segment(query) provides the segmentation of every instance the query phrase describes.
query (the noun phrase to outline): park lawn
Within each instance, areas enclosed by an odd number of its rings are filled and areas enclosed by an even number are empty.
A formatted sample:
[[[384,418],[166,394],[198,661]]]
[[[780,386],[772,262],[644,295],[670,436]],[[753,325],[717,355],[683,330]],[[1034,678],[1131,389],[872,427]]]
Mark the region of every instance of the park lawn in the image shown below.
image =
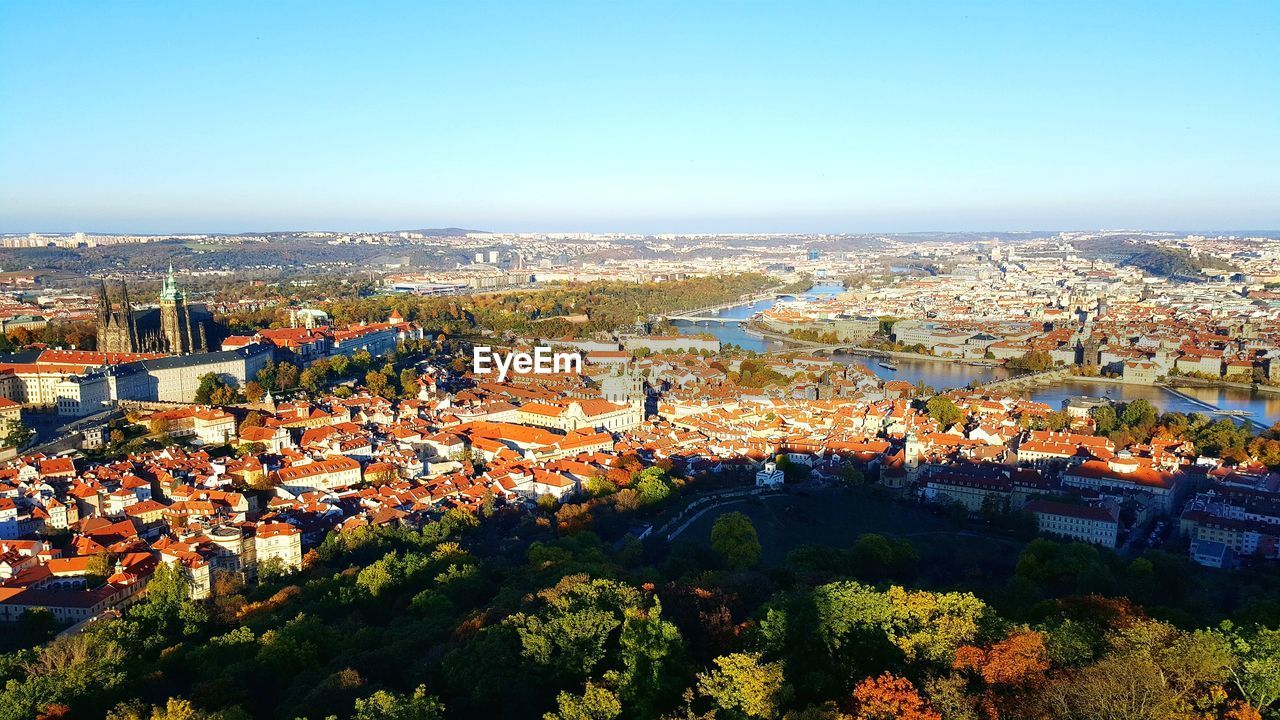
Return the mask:
[[[205,243],[197,241],[183,243],[184,249],[195,252],[227,252],[237,250],[244,250],[243,246],[239,244],[227,244]]]
[[[820,491],[810,494],[786,494],[736,502],[707,512],[685,530],[678,539],[709,546],[711,529],[717,517],[728,512],[741,512],[753,520],[762,546],[762,566],[785,566],[788,552],[801,545],[818,545],[839,548],[851,548],[862,534],[872,533],[902,538],[911,542],[920,556],[917,584],[934,588],[967,587],[971,589],[994,589],[1003,585],[1012,575],[1024,542],[988,531],[976,522],[968,529],[958,527],[948,518],[935,515],[924,508],[902,504],[886,498],[837,489]]]

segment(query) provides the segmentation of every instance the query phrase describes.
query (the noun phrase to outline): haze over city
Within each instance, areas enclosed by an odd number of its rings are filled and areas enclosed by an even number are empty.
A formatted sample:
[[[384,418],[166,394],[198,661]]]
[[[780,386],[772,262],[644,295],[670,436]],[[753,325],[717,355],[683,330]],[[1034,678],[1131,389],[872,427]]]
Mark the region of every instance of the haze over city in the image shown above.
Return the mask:
[[[1228,3],[648,3],[638,4],[226,3],[165,6],[98,2],[5,3],[0,20],[0,232],[245,232],[283,230],[374,230],[453,226],[495,231],[790,232],[1137,228],[1203,230],[1280,228],[1280,94],[1274,72],[1280,64],[1280,5],[1268,1]]]

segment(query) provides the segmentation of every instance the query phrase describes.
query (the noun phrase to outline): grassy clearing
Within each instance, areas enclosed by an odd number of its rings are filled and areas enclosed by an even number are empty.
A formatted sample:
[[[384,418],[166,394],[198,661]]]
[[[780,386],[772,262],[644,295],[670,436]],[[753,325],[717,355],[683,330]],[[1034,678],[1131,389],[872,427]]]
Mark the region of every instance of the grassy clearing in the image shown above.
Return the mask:
[[[751,519],[756,528],[763,548],[762,563],[767,566],[784,565],[789,551],[806,544],[842,548],[851,548],[862,534],[872,533],[902,538],[911,542],[920,556],[918,580],[923,584],[940,587],[994,588],[1004,584],[1011,575],[1024,542],[978,529],[959,528],[948,518],[935,515],[923,508],[901,504],[888,499],[842,490],[830,490],[807,495],[793,494],[733,503],[708,512],[695,521],[681,536],[680,540],[708,545],[711,529],[717,517],[728,512],[742,512]]]

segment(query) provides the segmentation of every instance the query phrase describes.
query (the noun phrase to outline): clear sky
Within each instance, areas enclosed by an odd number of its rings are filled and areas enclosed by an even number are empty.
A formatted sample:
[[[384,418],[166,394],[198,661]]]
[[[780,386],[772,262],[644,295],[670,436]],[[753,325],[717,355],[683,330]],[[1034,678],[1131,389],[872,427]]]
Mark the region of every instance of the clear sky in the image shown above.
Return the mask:
[[[1095,228],[1278,229],[1280,218],[1280,2],[1057,2],[581,2],[73,2],[0,1],[0,231],[240,231],[282,229],[387,229],[451,226],[496,230],[766,231],[874,231]]]

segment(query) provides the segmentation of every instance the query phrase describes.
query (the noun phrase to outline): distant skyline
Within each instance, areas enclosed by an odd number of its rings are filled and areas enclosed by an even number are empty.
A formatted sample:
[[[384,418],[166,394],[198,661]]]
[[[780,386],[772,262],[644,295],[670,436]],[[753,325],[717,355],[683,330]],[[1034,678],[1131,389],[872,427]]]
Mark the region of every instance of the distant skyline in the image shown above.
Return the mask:
[[[0,3],[0,232],[222,232],[470,227],[494,231],[771,232],[1001,231],[1021,228],[1280,229],[1280,3],[1274,2],[992,2],[817,3],[362,3],[304,2],[177,4],[68,2]]]

